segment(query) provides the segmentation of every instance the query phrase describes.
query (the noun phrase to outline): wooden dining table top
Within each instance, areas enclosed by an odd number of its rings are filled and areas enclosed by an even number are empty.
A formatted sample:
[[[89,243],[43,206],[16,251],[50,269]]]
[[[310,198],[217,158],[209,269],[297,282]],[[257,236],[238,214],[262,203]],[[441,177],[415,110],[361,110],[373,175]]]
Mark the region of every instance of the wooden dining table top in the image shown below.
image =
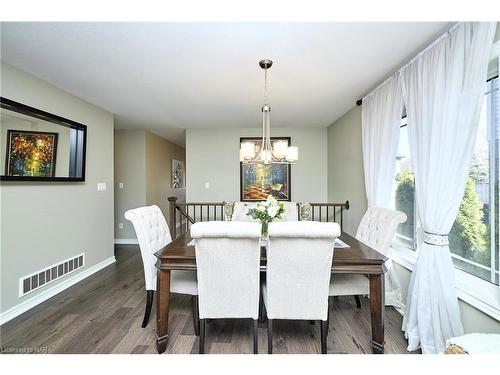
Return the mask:
[[[385,262],[387,259],[384,255],[346,233],[342,232],[339,238],[351,247],[348,248],[335,248],[332,264],[332,273],[382,274],[386,272]],[[155,266],[160,270],[196,270],[195,246],[189,244],[192,239],[189,233],[184,233],[154,254],[158,259]],[[261,270],[265,272],[266,266],[266,256],[265,247],[261,247]]]

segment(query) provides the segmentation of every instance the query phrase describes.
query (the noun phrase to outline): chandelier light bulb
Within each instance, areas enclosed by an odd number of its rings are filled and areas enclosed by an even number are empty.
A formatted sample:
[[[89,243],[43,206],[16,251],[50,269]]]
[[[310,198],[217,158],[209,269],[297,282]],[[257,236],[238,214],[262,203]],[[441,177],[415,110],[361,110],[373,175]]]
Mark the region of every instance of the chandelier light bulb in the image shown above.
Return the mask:
[[[294,146],[289,146],[291,147],[288,147],[286,155],[286,160],[289,162],[294,162],[298,160],[298,147]]]
[[[288,143],[287,141],[275,141],[273,147],[273,152],[276,158],[283,159],[287,156]]]
[[[255,156],[255,147],[254,143],[249,142],[245,142],[241,144],[241,147],[240,154],[243,158],[244,159],[253,159]]]

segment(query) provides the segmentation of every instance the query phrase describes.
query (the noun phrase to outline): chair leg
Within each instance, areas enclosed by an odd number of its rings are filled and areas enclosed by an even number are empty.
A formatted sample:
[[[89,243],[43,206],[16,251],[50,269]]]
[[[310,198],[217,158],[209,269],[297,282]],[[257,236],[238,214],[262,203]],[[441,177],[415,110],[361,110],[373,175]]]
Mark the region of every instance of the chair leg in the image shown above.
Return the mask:
[[[327,321],[321,321],[321,353],[323,354],[327,354],[327,338],[326,340],[327,334]]]
[[[360,295],[355,295],[354,297],[355,299],[357,308],[361,308],[361,302],[359,296]]]
[[[267,317],[264,300],[262,284],[261,285],[259,289],[259,317],[258,319],[259,323],[265,323],[267,318]],[[260,279],[263,283],[266,279],[266,273],[265,271],[260,273]]]
[[[265,321],[264,312],[264,305],[263,300],[262,291],[260,291],[259,300],[259,314],[258,321],[259,323],[263,323]]]
[[[147,290],[146,293],[147,291],[146,307],[144,316],[142,324],[142,328],[144,328],[147,326],[149,319],[152,307],[154,291],[152,290]]]
[[[194,295],[193,297],[192,295],[192,309],[193,323],[195,335],[198,336],[200,335],[200,331],[199,326],[200,325],[199,316],[198,296]]]
[[[272,322],[273,320],[268,318],[267,332],[268,336],[268,354],[272,354],[273,353],[272,344],[273,339],[272,336]]]
[[[328,308],[327,312],[326,329],[326,336],[328,336],[329,329],[330,313],[330,304],[328,299]]]
[[[199,354],[204,354],[205,335],[205,326],[206,320],[204,319],[200,319],[199,322],[199,327],[200,331],[199,336]]]
[[[256,320],[253,320],[253,346],[254,354],[258,354],[258,319],[254,319]]]

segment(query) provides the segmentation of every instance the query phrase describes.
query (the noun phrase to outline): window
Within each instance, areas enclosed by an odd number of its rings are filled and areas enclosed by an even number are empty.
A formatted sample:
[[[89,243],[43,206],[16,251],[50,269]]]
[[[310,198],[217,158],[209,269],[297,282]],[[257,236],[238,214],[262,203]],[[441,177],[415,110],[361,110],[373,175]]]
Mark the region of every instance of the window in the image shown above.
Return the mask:
[[[499,284],[499,208],[498,204],[499,168],[499,78],[489,80],[482,107],[475,147],[468,179],[458,215],[449,236],[450,244],[450,249],[455,267],[495,284]]]
[[[395,237],[396,244],[415,250],[416,246],[416,229],[415,225],[416,221],[415,190],[413,173],[411,167],[411,161],[409,149],[407,119],[405,116],[402,120],[400,130],[400,138],[396,157],[395,180],[392,196],[393,207],[397,210],[404,212],[407,216],[407,221],[399,225]]]
[[[449,236],[450,249],[455,267],[475,276],[495,284],[499,285],[499,245],[500,241],[499,224],[499,158],[500,110],[499,77],[488,82],[480,119],[475,147],[470,170],[464,194],[458,214]],[[408,217],[407,222],[399,226],[394,242],[395,247],[404,247],[412,250],[416,250],[417,216],[415,201],[414,176],[411,169],[406,118],[402,118],[400,138],[396,160],[396,169],[392,197],[393,207],[406,213]]]

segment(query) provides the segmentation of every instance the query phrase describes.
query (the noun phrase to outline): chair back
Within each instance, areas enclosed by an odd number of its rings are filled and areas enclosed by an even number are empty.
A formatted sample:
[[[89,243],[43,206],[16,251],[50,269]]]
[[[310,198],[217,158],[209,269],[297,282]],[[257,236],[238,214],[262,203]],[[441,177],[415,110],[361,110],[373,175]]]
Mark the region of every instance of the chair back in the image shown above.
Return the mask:
[[[267,249],[267,264],[265,296],[267,303],[267,314],[269,319],[298,319],[327,320],[329,288],[335,238],[341,234],[339,224],[304,221],[296,222],[274,222],[269,224],[269,243]]]
[[[283,215],[283,219],[276,221],[298,221],[298,214],[297,203],[295,202],[282,202],[284,205],[285,211]]]
[[[213,221],[196,223],[191,226],[191,235],[195,242],[195,248],[197,268],[199,308],[199,319],[216,318],[248,318],[257,319],[259,306],[260,246],[261,225],[257,223],[228,222]]]
[[[234,208],[233,212],[232,221],[245,221],[258,222],[258,220],[252,218],[251,216],[247,215],[249,209],[255,208],[257,203],[255,202],[236,202]],[[297,202],[283,202],[285,211],[283,215],[283,219],[278,219],[275,221],[298,221],[298,217]]]
[[[255,208],[256,206],[256,202],[235,202],[234,208],[233,210],[232,221],[241,222],[260,222],[256,219],[254,219],[249,215],[247,214],[249,210]]]
[[[124,217],[133,224],[139,244],[144,268],[146,290],[156,290],[156,277],[157,273],[155,268],[155,264],[157,259],[154,255],[156,252],[172,241],[169,228],[160,208],[155,205],[128,210],[125,213]]]
[[[360,241],[371,247],[383,255],[387,256],[390,244],[394,237],[396,231],[399,224],[407,221],[407,215],[403,212],[381,207],[370,207],[362,218],[357,231],[356,238]]]

